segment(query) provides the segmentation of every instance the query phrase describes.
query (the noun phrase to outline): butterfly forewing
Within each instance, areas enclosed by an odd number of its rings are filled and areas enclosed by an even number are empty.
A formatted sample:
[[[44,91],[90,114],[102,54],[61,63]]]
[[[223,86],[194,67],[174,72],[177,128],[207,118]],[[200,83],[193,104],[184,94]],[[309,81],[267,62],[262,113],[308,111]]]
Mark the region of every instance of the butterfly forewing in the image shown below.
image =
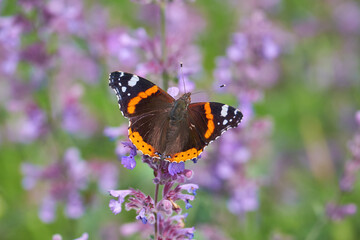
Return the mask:
[[[133,74],[122,72],[113,72],[110,74],[109,85],[115,92],[118,98],[120,109],[124,116],[129,118],[132,116],[142,115],[162,107],[167,104],[168,105],[174,101],[172,97],[156,85],[153,83],[143,78]]]

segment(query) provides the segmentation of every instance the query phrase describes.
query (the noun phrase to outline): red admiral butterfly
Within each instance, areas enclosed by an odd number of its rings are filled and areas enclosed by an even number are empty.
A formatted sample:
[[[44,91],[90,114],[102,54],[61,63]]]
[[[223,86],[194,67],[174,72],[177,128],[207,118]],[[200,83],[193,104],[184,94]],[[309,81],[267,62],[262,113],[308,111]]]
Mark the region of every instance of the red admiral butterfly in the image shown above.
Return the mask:
[[[190,93],[186,93],[176,100],[163,90],[156,85],[149,81],[136,75],[123,72],[114,72],[110,74],[109,85],[115,91],[122,114],[130,120],[128,129],[129,139],[142,153],[151,157],[162,159],[172,162],[180,162],[192,159],[196,160],[206,146],[218,137],[229,128],[237,127],[243,116],[240,111],[230,106],[221,103],[213,102],[207,102],[191,103]]]

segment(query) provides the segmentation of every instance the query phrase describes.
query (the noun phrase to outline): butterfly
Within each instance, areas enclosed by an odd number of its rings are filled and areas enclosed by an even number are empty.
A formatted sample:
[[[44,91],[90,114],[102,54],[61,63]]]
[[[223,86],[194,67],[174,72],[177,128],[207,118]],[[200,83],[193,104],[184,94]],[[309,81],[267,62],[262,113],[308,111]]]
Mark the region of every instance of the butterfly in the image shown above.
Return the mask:
[[[143,78],[133,74],[118,71],[110,73],[109,86],[115,91],[122,114],[129,119],[128,135],[130,140],[140,152],[153,158],[162,159],[171,162],[184,162],[188,160],[192,160],[196,161],[207,145],[216,139],[227,130],[238,126],[243,116],[241,112],[235,108],[222,103],[212,102],[203,102],[191,103],[191,93],[186,93],[176,100],[162,89],[153,83]]]

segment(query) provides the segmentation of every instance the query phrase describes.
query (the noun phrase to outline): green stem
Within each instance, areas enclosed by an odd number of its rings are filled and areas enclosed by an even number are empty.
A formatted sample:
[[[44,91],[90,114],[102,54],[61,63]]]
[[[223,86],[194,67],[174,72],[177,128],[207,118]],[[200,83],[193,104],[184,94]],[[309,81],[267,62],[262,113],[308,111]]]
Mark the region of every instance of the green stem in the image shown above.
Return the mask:
[[[161,17],[160,21],[161,27],[161,47],[162,55],[161,59],[163,67],[162,77],[163,79],[163,88],[166,92],[168,88],[169,77],[168,74],[166,70],[167,62],[167,58],[166,39],[166,0],[163,0],[165,1],[160,2],[160,12]]]
[[[157,240],[158,230],[158,215],[155,211],[155,217],[154,232],[155,232],[154,235],[154,239]],[[156,208],[158,200],[159,184],[160,183],[156,183],[155,190],[155,195],[154,199],[155,203],[155,208]],[[157,167],[157,172],[156,177],[160,176],[159,175],[160,168],[160,164],[158,162]]]

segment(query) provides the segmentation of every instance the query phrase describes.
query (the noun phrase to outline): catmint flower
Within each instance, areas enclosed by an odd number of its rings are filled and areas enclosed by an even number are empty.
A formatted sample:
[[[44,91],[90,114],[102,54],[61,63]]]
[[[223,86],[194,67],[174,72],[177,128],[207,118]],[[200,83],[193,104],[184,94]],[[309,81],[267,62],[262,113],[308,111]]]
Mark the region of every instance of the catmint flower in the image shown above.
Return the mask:
[[[122,208],[122,204],[125,200],[125,197],[133,192],[130,190],[110,190],[109,192],[111,196],[116,197],[119,199],[117,200],[111,199],[109,205],[109,206],[111,210],[115,215],[121,212]]]
[[[184,184],[180,186],[181,191],[182,190],[186,190],[189,193],[193,194],[195,197],[196,193],[196,190],[199,188],[198,185],[194,184]]]
[[[129,156],[119,156],[117,157],[121,157],[121,164],[123,164],[125,168],[129,169],[131,170],[135,168],[136,164],[135,157],[137,154],[137,150],[135,146],[130,142],[121,142],[123,146],[124,147],[129,149],[130,151],[130,152]],[[122,152],[121,150],[120,152]]]
[[[178,163],[174,162],[171,162],[168,167],[168,172],[169,170],[170,175],[172,175],[172,176],[178,173],[180,173],[184,171],[185,167],[185,163],[183,162]]]
[[[184,224],[184,221],[187,216],[187,214],[182,214],[184,215],[176,215],[172,217],[165,219],[160,215],[160,219],[161,219],[159,226],[159,228],[161,236],[162,237],[158,239],[193,239],[194,235],[195,229],[194,227],[190,228],[183,228]]]

